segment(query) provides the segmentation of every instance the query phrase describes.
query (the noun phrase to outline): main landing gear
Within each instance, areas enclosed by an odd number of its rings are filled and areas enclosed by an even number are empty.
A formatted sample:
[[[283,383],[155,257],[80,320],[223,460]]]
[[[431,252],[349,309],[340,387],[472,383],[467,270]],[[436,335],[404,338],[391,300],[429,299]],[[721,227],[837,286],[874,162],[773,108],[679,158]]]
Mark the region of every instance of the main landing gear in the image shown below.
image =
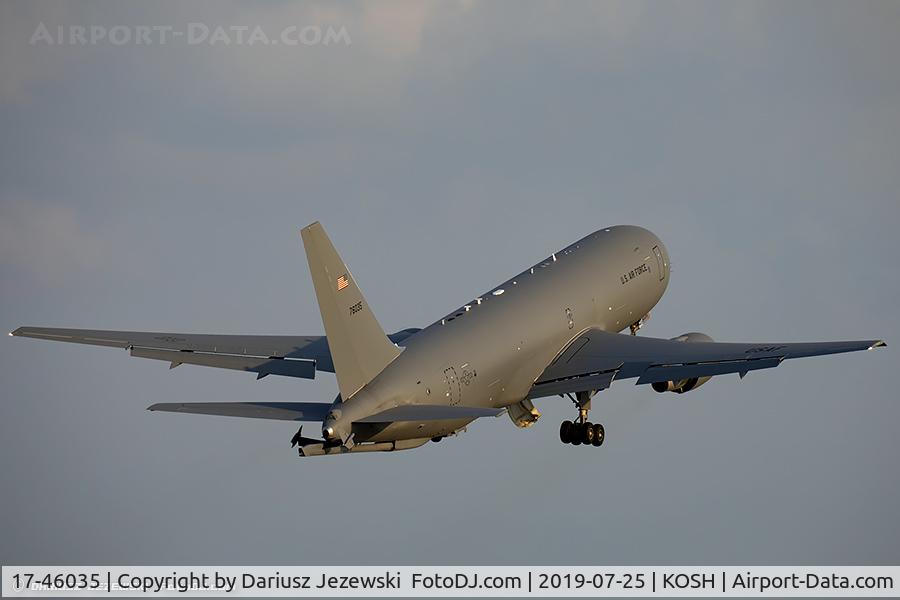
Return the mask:
[[[583,422],[578,421],[574,422],[566,420],[561,423],[560,430],[560,438],[563,443],[575,445],[585,444],[586,445],[601,446],[605,438],[605,431],[603,425],[599,423]]]
[[[564,444],[601,446],[605,439],[605,431],[603,425],[599,423],[594,424],[587,420],[592,392],[577,392],[575,396],[569,395],[578,408],[579,416],[575,422],[567,420],[562,422],[560,426],[560,439]]]

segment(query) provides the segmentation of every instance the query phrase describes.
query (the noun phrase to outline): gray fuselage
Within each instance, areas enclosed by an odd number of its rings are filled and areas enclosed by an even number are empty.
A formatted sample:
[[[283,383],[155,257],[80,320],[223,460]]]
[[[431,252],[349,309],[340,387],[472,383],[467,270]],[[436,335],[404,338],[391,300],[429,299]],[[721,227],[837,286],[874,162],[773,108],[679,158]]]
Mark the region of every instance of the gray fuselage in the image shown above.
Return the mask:
[[[332,429],[331,437],[348,435],[353,421],[398,406],[413,404],[505,407],[523,401],[542,372],[569,343],[584,330],[594,328],[618,333],[641,319],[660,301],[669,281],[669,258],[663,243],[648,230],[635,226],[615,226],[594,232],[499,285],[407,339],[402,353],[368,384],[343,403],[337,401],[322,430]],[[468,424],[470,420],[411,422],[370,425],[358,423],[352,425],[355,440],[377,442],[445,436]]]

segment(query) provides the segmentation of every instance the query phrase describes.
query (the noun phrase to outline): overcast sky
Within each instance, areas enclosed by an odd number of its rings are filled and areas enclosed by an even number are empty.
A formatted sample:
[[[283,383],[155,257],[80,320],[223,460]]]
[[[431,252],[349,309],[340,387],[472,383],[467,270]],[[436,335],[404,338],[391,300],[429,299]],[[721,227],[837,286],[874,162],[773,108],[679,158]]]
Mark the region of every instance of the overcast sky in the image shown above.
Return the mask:
[[[0,2],[0,291],[2,324],[223,333],[322,333],[298,228],[318,219],[325,225],[386,330],[421,327],[559,248],[598,228],[621,222],[646,226],[666,242],[673,264],[671,284],[642,334],[666,337],[697,330],[727,341],[791,341],[884,338],[885,351],[799,360],[742,380],[729,375],[681,397],[621,381],[593,401],[592,419],[606,425],[607,441],[601,449],[560,445],[557,424],[575,414],[567,400],[543,398],[538,426],[518,431],[507,418],[481,420],[460,437],[404,453],[299,459],[289,447],[290,423],[151,413],[144,408],[157,401],[331,401],[337,392],[333,375],[302,381],[186,366],[169,372],[163,363],[130,359],[124,351],[9,338],[0,343],[0,473],[0,561],[4,564],[309,564],[378,563],[659,564],[900,564],[900,405],[897,401],[900,191],[900,2],[683,2],[297,3],[162,3]],[[339,33],[330,44],[192,43],[183,37],[162,43],[49,43],[40,24],[55,38],[59,27],[165,27],[186,32],[191,25],[257,28],[278,41],[284,30]]]

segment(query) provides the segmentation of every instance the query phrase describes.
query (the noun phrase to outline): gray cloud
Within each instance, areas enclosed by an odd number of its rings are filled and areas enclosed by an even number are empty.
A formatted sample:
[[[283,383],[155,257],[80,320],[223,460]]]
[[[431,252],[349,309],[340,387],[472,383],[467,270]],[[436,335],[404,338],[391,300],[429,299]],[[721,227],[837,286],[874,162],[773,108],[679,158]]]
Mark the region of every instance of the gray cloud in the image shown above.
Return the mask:
[[[75,210],[70,206],[29,202],[5,202],[0,205],[0,261],[5,265],[21,271],[41,283],[58,283],[81,275],[83,271],[96,269],[103,265],[111,249],[97,233],[87,231],[77,218]]]

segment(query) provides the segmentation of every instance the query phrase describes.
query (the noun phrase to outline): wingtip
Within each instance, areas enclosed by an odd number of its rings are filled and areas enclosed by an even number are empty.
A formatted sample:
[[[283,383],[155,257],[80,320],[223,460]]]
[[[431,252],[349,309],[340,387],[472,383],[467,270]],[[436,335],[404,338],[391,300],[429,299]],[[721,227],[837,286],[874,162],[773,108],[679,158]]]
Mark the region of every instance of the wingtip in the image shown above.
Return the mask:
[[[877,340],[867,349],[871,350],[882,347],[887,347],[887,345],[885,341],[881,340]]]

